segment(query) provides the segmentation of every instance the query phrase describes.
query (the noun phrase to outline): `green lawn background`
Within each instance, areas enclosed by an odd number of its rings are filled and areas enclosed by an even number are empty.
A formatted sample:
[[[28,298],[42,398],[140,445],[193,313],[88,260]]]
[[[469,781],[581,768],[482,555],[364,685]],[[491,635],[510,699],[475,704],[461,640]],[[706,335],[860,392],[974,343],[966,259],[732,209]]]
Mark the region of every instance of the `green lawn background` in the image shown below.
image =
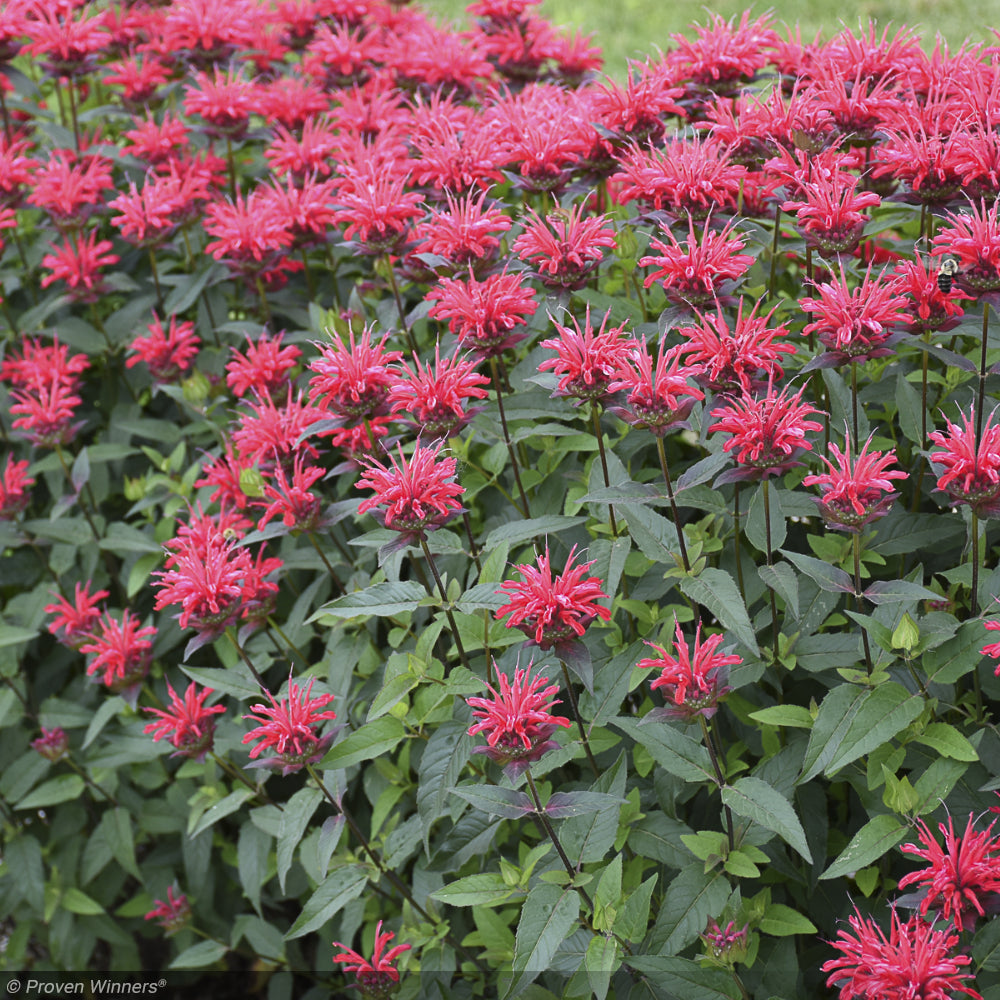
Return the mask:
[[[1000,26],[1000,0],[907,0],[848,0],[802,0],[798,2],[754,7],[755,15],[771,8],[778,24],[799,24],[803,41],[812,40],[819,30],[825,39],[845,26],[854,29],[874,18],[880,29],[888,26],[892,35],[902,24],[920,31],[925,49],[933,47],[935,35],[940,32],[954,51],[966,38],[1000,45],[990,26]],[[707,22],[706,5],[694,0],[547,0],[539,8],[542,14],[555,25],[572,26],[594,34],[594,40],[604,51],[607,73],[623,80],[628,59],[642,58],[670,46],[672,33],[685,33],[690,24]],[[423,0],[425,8],[440,22],[465,24],[465,0]],[[726,18],[739,17],[747,5],[740,2],[720,2],[707,7]]]

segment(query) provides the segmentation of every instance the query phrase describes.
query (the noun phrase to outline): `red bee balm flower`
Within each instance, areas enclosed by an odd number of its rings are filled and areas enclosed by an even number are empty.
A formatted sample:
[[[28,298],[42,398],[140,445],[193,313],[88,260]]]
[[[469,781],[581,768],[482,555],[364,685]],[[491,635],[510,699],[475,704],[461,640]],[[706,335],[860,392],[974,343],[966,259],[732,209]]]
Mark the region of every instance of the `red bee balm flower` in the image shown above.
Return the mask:
[[[740,468],[725,473],[716,482],[758,479],[781,473],[798,464],[797,457],[804,450],[811,450],[811,444],[805,440],[806,431],[820,431],[823,425],[805,418],[810,414],[819,412],[809,404],[801,401],[804,386],[793,396],[787,395],[787,389],[775,395],[773,389],[762,399],[745,396],[710,412],[719,422],[710,427],[709,431],[724,431],[733,435],[723,446],[725,451],[733,451]]]
[[[409,944],[396,945],[386,952],[385,948],[393,939],[395,935],[391,932],[382,932],[382,920],[376,926],[374,950],[370,961],[340,942],[332,942],[337,947],[343,949],[343,953],[334,957],[335,963],[342,964],[345,972],[354,972],[357,977],[357,986],[363,996],[373,998],[384,998],[390,996],[399,980],[399,973],[393,964],[399,956],[412,948]]]
[[[175,897],[173,885],[167,890],[167,901],[154,900],[154,908],[145,914],[145,920],[157,919],[164,929],[167,937],[174,935],[187,924],[191,916],[190,907],[186,895],[178,893]]]
[[[589,306],[582,331],[574,316],[572,328],[554,323],[559,337],[542,341],[540,346],[557,352],[557,357],[544,360],[538,367],[539,371],[553,370],[560,378],[554,395],[574,397],[580,402],[587,400],[599,401],[611,394],[610,385],[621,368],[625,366],[634,342],[625,335],[625,323],[606,330],[610,309],[605,316],[598,331],[592,330]]]
[[[14,461],[13,454],[8,454],[6,465],[0,473],[0,521],[12,520],[27,508],[31,499],[28,490],[35,483],[34,479],[26,475],[29,465],[28,461]]]
[[[577,290],[584,287],[602,260],[602,247],[615,248],[617,235],[604,215],[583,218],[583,204],[578,204],[567,212],[560,210],[546,215],[544,222],[530,207],[526,212],[526,224],[523,232],[514,242],[512,249],[521,259],[535,268],[540,281],[548,288]]]
[[[934,930],[932,926],[917,916],[903,924],[893,907],[889,937],[871,920],[858,913],[848,919],[855,936],[841,930],[833,945],[843,956],[823,963],[822,971],[831,973],[827,981],[829,987],[839,987],[841,1000],[952,1000],[956,991],[981,1000],[981,995],[963,981],[972,978],[972,973],[963,969],[971,963],[966,955],[952,955],[959,935],[943,930]]]
[[[376,515],[386,528],[420,537],[427,530],[436,530],[463,509],[456,498],[464,494],[464,488],[454,481],[457,460],[450,457],[440,457],[441,444],[424,447],[418,441],[411,456],[406,457],[399,446],[399,461],[390,455],[391,467],[387,467],[372,458],[364,458],[365,472],[355,487],[375,490],[375,496],[363,501],[358,509],[362,514],[377,507],[385,508]]]
[[[98,622],[99,628],[88,643],[80,647],[80,652],[97,654],[87,668],[87,674],[93,676],[102,673],[101,681],[113,692],[121,694],[127,700],[134,701],[141,683],[147,674],[152,660],[152,642],[146,637],[156,635],[156,629],[152,626],[139,627],[139,618],[125,611],[120,622],[106,612]]]
[[[900,889],[915,883],[924,886],[927,892],[920,905],[920,914],[926,916],[931,909],[940,910],[945,918],[953,921],[956,932],[974,929],[977,916],[984,916],[987,908],[993,914],[1000,908],[1000,837],[994,836],[992,823],[983,833],[973,829],[974,817],[970,814],[964,835],[957,838],[950,815],[947,824],[937,824],[945,840],[943,850],[925,823],[918,819],[916,823],[921,846],[912,843],[902,845],[901,850],[928,861],[928,868],[907,875],[898,882]]]
[[[529,682],[528,677],[532,664],[525,670],[515,670],[513,684],[504,673],[498,673],[499,693],[487,684],[493,699],[474,697],[466,699],[477,721],[468,729],[469,735],[487,732],[487,745],[474,748],[474,752],[484,753],[499,764],[521,770],[557,745],[550,737],[557,727],[567,728],[571,725],[568,719],[551,715],[549,709],[559,701],[553,699],[559,688],[558,684],[550,684],[547,677],[537,676]]]
[[[57,602],[46,606],[45,612],[55,616],[47,628],[62,644],[77,650],[88,640],[92,638],[92,629],[102,614],[97,607],[98,602],[109,596],[109,591],[101,590],[92,595],[89,592],[89,584],[83,585],[76,583],[73,604],[57,594]]]
[[[143,710],[159,718],[145,725],[144,733],[153,733],[154,743],[168,736],[177,752],[171,756],[189,757],[201,762],[212,747],[215,722],[211,716],[225,711],[224,706],[205,707],[204,701],[212,692],[211,688],[199,690],[194,682],[190,683],[182,700],[168,682],[167,687],[172,701],[168,710],[149,708]]]
[[[973,204],[967,212],[956,215],[948,213],[950,225],[942,227],[933,241],[935,248],[932,255],[951,254],[957,257],[961,266],[958,276],[958,281],[963,289],[973,295],[1000,290],[1000,219],[997,214],[998,208],[995,200],[988,209],[984,199],[978,208]]]
[[[807,486],[820,485],[824,487],[823,496],[816,500],[826,523],[831,528],[856,532],[875,519],[886,514],[898,493],[883,494],[892,489],[891,479],[907,479],[907,472],[888,468],[896,461],[895,451],[869,453],[868,448],[873,438],[869,437],[861,451],[852,461],[849,438],[842,453],[834,443],[828,447],[835,461],[822,457],[830,472],[806,476],[802,483]]]
[[[257,704],[251,706],[251,713],[242,717],[264,723],[243,737],[243,744],[259,740],[250,752],[250,759],[257,758],[265,749],[273,748],[278,755],[248,766],[281,769],[284,776],[299,770],[306,764],[317,763],[325,754],[334,737],[332,733],[321,737],[318,732],[319,724],[326,720],[337,718],[333,711],[321,711],[335,697],[330,693],[311,698],[314,677],[304,689],[289,678],[288,697],[279,701],[267,691],[271,705]]]
[[[660,656],[641,660],[637,665],[640,669],[658,669],[660,674],[650,685],[652,689],[662,688],[672,704],[662,710],[655,710],[659,716],[692,720],[699,715],[710,718],[716,713],[718,703],[730,690],[725,684],[731,666],[742,663],[742,658],[734,654],[717,654],[716,651],[724,638],[721,633],[713,635],[701,642],[699,622],[692,650],[683,636],[680,624],[676,622],[674,650],[673,656],[662,647],[652,643],[645,643],[658,652]]]
[[[171,316],[168,329],[164,330],[159,316],[153,312],[153,322],[147,326],[148,336],[137,336],[130,345],[135,354],[126,361],[126,367],[132,368],[141,361],[145,362],[156,381],[166,383],[175,382],[190,369],[201,342],[195,331],[195,323],[188,321],[177,322],[177,316]]]
[[[970,414],[962,416],[964,427],[960,427],[947,420],[947,432],[932,431],[928,436],[932,442],[944,450],[930,454],[930,461],[944,469],[938,479],[937,490],[947,493],[957,503],[967,503],[981,518],[1000,515],[1000,426],[994,423],[995,410],[984,423],[981,439],[977,448],[974,417]]]
[[[606,621],[611,617],[609,609],[596,603],[598,599],[609,597],[601,588],[602,581],[596,576],[584,576],[594,561],[572,566],[576,550],[574,545],[562,575],[553,578],[548,550],[538,557],[538,566],[520,565],[515,567],[522,577],[521,581],[504,581],[497,593],[504,593],[510,601],[494,613],[497,620],[510,613],[507,627],[518,627],[541,648],[546,650],[582,636],[588,624],[598,616]]]
[[[986,645],[980,650],[981,654],[1000,661],[1000,641]],[[1000,631],[1000,618],[986,621],[984,623],[985,628],[989,631]],[[1000,663],[995,671],[995,676],[1000,676]],[[1000,808],[995,807],[990,811],[1000,811]]]

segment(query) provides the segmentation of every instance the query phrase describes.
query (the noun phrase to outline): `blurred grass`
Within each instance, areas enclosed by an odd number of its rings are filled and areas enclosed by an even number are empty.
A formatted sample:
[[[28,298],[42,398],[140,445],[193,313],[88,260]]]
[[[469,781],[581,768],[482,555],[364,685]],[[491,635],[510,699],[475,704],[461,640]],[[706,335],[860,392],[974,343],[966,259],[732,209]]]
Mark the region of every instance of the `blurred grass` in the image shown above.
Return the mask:
[[[776,24],[800,25],[802,41],[811,41],[819,31],[826,39],[846,25],[856,31],[858,25],[874,18],[880,30],[889,25],[891,35],[902,25],[919,30],[925,50],[933,47],[935,35],[941,33],[953,51],[966,39],[998,43],[989,26],[1000,26],[1000,0],[842,0],[838,4],[825,0],[800,0],[753,8],[755,14],[771,8]],[[606,73],[623,80],[628,59],[644,58],[670,46],[672,33],[688,34],[688,25],[707,22],[706,6],[702,0],[676,0],[667,3],[649,0],[544,0],[540,13],[556,26],[572,26],[594,35],[593,43],[603,48]],[[423,7],[440,22],[466,24],[465,0],[423,0]],[[739,17],[748,4],[736,0],[718,0],[708,8],[726,18]]]

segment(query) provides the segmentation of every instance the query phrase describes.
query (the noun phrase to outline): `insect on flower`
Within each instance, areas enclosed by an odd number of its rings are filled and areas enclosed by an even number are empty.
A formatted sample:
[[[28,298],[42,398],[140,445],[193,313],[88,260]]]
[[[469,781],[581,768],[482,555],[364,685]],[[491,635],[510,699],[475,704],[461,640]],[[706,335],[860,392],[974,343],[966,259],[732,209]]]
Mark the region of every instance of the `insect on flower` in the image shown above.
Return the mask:
[[[937,283],[939,290],[944,294],[949,294],[952,290],[955,276],[959,273],[960,267],[959,262],[955,259],[951,257],[945,257],[942,261],[939,268],[937,276]]]

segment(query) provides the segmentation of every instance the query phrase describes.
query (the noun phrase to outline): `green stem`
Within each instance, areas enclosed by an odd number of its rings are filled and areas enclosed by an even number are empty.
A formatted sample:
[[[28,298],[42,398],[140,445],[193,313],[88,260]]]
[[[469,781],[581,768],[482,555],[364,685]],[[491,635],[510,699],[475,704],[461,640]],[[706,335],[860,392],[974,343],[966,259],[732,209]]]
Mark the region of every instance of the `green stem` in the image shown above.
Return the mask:
[[[148,256],[156,294],[157,304],[157,309],[162,313],[164,308],[162,292],[159,278],[155,252],[154,248],[151,245],[148,249]],[[163,317],[165,321],[167,317]]]
[[[863,614],[863,594],[861,586],[860,559],[860,533],[853,533],[853,561],[856,611]],[[873,671],[873,664],[867,630],[861,625],[863,644],[867,673],[870,678]]]
[[[436,563],[424,537],[421,537],[421,545],[425,558],[430,569],[441,598],[442,602],[462,664],[467,670],[471,669],[447,595],[446,589],[436,567]],[[433,591],[428,587],[430,594],[434,596]]]
[[[851,367],[852,412],[852,422],[853,442],[856,450],[860,449],[859,437],[858,400],[857,373],[857,364],[852,362]]]
[[[324,554],[313,531],[304,532],[310,541],[328,573],[332,582],[341,595],[347,594],[342,583]]]
[[[520,468],[516,453],[510,438],[503,400],[503,393],[497,359],[494,357],[490,359],[491,369],[501,423],[502,434],[511,460],[513,472],[521,500],[521,512],[525,518],[530,518],[530,508],[520,476]]]
[[[391,288],[395,302],[401,327],[406,337],[411,353],[416,355],[418,351],[412,332],[407,322],[404,306],[396,277],[395,271],[390,254],[386,254],[385,261]]]
[[[737,579],[739,589],[744,605],[746,604],[746,597],[741,558],[741,527],[740,522],[741,516],[740,507],[741,485],[738,481],[735,485],[734,498],[734,522],[735,526],[734,543]]]
[[[780,223],[781,211],[780,207],[776,207],[771,252],[769,287],[769,299],[775,299],[775,293],[777,269],[778,248],[780,232]]]
[[[560,662],[565,682],[568,699],[581,739],[588,761],[595,777],[600,777],[600,771],[594,757],[579,709],[569,672],[566,664],[560,657]]]
[[[721,792],[727,785],[719,761],[719,757],[707,723],[704,716],[699,714],[698,718],[702,730],[703,740],[709,755],[716,776],[717,786]],[[735,840],[733,819],[731,810],[728,805],[724,805],[724,812],[726,820],[726,830],[728,843],[730,852],[735,849]]]
[[[225,633],[263,692],[269,695],[269,690],[263,679],[251,661],[235,635],[232,626],[226,626]]]
[[[600,416],[597,401],[591,400],[591,411],[594,434],[597,441],[605,488],[610,488],[610,481],[602,429],[600,423]],[[610,525],[613,535],[618,538],[619,533],[613,504],[608,504]]]
[[[657,434],[656,439],[660,464],[666,487],[667,495],[677,532],[682,562],[685,572],[690,573],[691,568],[685,542],[684,533],[675,499],[664,446],[663,438]]]
[[[773,566],[773,550],[770,509],[769,483],[765,477],[762,482],[765,529],[766,551],[766,562],[768,567]],[[768,586],[772,623],[772,648],[775,664],[779,657],[779,629],[775,593],[772,588]]]

